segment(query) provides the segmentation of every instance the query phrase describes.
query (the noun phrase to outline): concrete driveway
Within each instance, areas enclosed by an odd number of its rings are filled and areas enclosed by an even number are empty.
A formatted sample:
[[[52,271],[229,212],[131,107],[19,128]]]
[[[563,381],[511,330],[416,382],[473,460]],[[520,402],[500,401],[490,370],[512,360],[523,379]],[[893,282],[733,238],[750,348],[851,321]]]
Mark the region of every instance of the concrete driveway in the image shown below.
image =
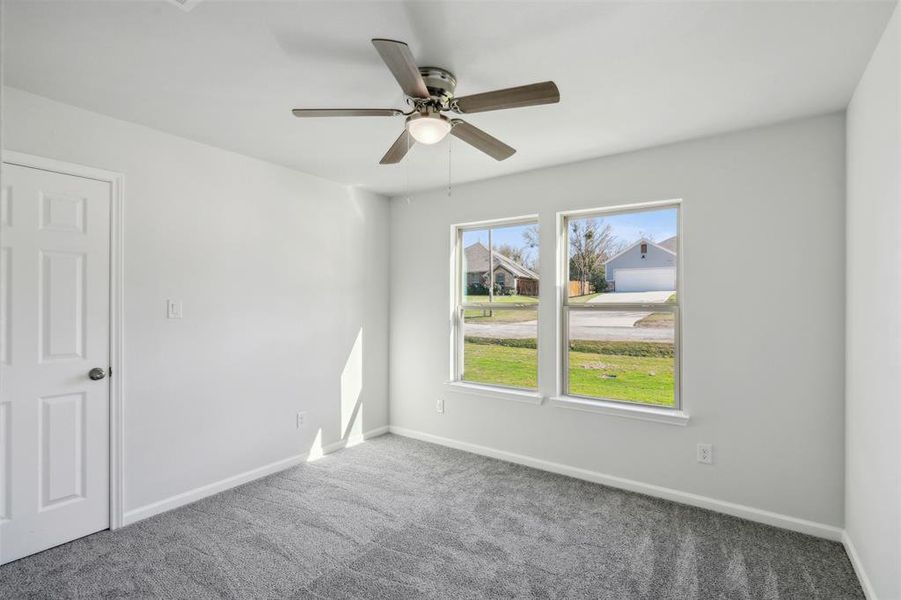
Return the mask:
[[[661,303],[665,301],[676,292],[673,290],[669,291],[626,292],[603,293],[587,301],[587,303],[595,304],[618,303]]]

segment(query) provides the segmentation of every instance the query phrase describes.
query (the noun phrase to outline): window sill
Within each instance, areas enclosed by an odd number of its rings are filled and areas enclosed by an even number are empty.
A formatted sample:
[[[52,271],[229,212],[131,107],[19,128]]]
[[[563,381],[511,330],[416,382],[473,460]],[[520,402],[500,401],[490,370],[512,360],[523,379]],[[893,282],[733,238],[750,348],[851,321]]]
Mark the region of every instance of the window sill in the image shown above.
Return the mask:
[[[686,426],[690,418],[688,414],[680,410],[670,410],[638,405],[633,406],[617,402],[561,396],[550,398],[550,404],[557,407],[622,417],[682,426]]]
[[[532,404],[539,405],[543,402],[544,398],[537,392],[512,389],[507,389],[499,387],[482,385],[457,381],[450,381],[445,384],[452,392],[475,396],[488,397],[510,400]]]

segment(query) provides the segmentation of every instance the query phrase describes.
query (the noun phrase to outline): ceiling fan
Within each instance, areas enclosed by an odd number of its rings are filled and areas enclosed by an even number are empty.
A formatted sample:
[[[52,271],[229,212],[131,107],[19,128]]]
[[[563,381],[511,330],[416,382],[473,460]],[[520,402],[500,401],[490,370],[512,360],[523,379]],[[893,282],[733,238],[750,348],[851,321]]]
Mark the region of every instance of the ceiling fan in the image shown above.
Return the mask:
[[[456,98],[454,94],[456,79],[449,71],[436,67],[417,67],[407,43],[386,39],[372,39],[372,43],[401,87],[411,108],[408,112],[397,109],[348,108],[344,109],[293,109],[295,117],[383,117],[406,116],[405,129],[381,159],[380,164],[395,164],[401,161],[415,142],[430,144],[438,143],[449,133],[499,161],[511,157],[516,150],[480,129],[458,118],[449,118],[441,113],[450,112],[464,114],[556,103],[560,100],[559,90],[552,81],[504,89]]]

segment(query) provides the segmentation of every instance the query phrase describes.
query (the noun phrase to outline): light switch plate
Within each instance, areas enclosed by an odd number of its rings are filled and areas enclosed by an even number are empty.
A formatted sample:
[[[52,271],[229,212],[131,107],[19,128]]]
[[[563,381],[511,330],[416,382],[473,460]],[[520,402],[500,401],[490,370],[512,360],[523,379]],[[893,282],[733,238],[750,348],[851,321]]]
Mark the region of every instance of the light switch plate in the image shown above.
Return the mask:
[[[167,319],[181,319],[183,315],[182,312],[182,303],[180,300],[176,300],[169,299],[167,302]]]

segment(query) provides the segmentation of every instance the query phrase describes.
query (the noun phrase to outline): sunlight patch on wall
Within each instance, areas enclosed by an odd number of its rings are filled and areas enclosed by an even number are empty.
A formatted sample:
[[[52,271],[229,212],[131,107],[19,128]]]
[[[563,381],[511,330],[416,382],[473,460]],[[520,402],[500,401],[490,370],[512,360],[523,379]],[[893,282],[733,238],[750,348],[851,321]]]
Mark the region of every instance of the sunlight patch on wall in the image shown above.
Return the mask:
[[[362,418],[363,408],[360,400],[363,383],[363,332],[361,328],[358,332],[343,369],[340,382],[341,412],[341,439],[357,438],[362,436]]]
[[[307,462],[311,462],[324,456],[324,451],[322,445],[322,429],[319,428],[307,455]]]

